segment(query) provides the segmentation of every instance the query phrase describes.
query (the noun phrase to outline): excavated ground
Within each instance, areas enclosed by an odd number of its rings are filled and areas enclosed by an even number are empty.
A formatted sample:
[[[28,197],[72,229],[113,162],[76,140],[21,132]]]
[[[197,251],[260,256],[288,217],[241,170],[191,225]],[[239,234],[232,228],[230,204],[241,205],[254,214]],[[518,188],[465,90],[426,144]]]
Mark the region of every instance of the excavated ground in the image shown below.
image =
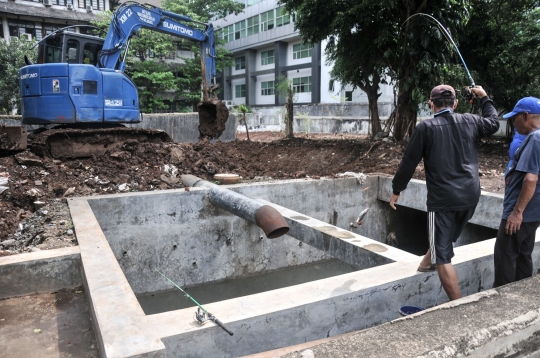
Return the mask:
[[[359,135],[315,135],[297,134],[295,139],[285,139],[283,133],[267,132],[254,132],[250,134],[251,141],[246,140],[246,134],[239,134],[237,141],[226,143],[210,143],[206,141],[198,144],[152,143],[131,140],[120,148],[90,158],[70,159],[54,159],[41,153],[37,155],[29,151],[17,153],[0,153],[0,256],[38,250],[77,245],[65,198],[72,196],[85,196],[127,192],[160,190],[184,187],[178,177],[182,174],[192,174],[212,181],[215,173],[238,173],[244,182],[275,179],[334,177],[341,173],[350,172],[374,173],[394,175],[407,142],[375,141]],[[503,174],[507,159],[508,145],[503,141],[478,142],[481,182],[484,190],[500,193],[504,190]],[[422,162],[413,176],[418,179],[425,179]]]

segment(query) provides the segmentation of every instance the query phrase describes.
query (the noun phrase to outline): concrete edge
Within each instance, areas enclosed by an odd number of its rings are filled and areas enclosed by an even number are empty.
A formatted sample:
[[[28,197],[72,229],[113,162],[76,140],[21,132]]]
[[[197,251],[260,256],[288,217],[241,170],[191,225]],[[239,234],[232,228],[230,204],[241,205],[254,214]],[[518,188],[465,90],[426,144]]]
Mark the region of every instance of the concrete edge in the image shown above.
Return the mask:
[[[146,317],[136,298],[101,229],[86,198],[75,198],[67,200],[81,250],[82,271],[84,275],[84,283],[91,310],[94,328],[100,349],[100,356],[105,357],[159,357],[163,355],[165,347],[160,338],[150,333],[140,324]]]
[[[39,251],[39,252],[19,254],[0,258],[0,299],[22,296],[33,294],[49,293],[68,288],[73,288],[83,285],[79,271],[81,265],[80,248],[76,246],[65,248]]]

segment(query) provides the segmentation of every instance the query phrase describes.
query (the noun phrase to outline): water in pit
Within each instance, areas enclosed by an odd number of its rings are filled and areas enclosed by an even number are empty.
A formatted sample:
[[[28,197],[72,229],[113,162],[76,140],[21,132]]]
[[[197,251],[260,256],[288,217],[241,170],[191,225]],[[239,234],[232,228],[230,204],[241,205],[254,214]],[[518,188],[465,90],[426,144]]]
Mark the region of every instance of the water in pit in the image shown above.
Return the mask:
[[[189,288],[184,290],[202,305],[210,303],[291,286],[339,275],[359,270],[354,266],[335,259],[270,272],[252,276],[228,280]],[[175,290],[139,296],[137,298],[144,312],[148,315],[197,306],[179,290]],[[169,277],[174,281],[174,277]]]

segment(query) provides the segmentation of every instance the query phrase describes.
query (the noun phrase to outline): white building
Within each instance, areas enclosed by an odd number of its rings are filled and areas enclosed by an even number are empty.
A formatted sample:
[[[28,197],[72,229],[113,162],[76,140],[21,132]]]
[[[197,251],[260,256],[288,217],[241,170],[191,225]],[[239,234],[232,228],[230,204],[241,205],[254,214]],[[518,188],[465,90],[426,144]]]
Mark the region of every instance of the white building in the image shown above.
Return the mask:
[[[96,19],[96,15],[101,12],[110,9],[109,1],[105,0],[0,0],[0,37],[8,41],[14,37],[25,37],[30,40],[35,39],[40,40],[45,36],[55,30],[68,26],[86,24]],[[72,30],[78,32],[87,33],[87,28],[79,28]]]
[[[246,2],[244,12],[238,15],[231,14],[214,22],[215,28],[222,29],[217,33],[226,41],[225,48],[232,52],[235,65],[223,72],[220,82],[223,90],[221,95],[224,100],[232,100],[233,104],[246,104],[251,107],[270,106],[277,106],[284,102],[275,92],[274,88],[280,76],[285,76],[292,81],[294,90],[297,94],[296,103],[315,105],[335,103],[346,101],[366,106],[368,102],[366,94],[359,89],[353,90],[349,85],[344,88],[338,83],[330,83],[331,65],[327,65],[324,53],[325,43],[312,45],[304,44],[298,32],[294,30],[294,17],[285,13],[283,7],[279,7],[276,0],[242,0]],[[394,94],[391,86],[381,84],[379,103],[392,103]]]

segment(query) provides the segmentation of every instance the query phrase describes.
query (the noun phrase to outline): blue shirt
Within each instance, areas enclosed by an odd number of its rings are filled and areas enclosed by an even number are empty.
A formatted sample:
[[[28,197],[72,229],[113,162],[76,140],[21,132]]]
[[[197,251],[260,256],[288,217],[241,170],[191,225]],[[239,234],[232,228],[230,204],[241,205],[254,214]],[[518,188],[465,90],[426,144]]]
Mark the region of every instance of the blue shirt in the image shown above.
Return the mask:
[[[535,130],[524,139],[521,145],[515,153],[512,165],[505,179],[505,192],[503,208],[503,219],[507,219],[512,212],[514,208],[522,188],[523,180],[527,173],[540,174],[540,130]],[[540,221],[540,181],[537,183],[535,193],[527,205],[523,213],[523,222],[533,222]]]
[[[514,128],[514,134],[513,139],[509,147],[509,158],[510,160],[505,171],[505,177],[506,175],[510,169],[513,161],[514,155],[516,151],[519,147],[524,139],[525,139],[526,135],[519,134]]]

